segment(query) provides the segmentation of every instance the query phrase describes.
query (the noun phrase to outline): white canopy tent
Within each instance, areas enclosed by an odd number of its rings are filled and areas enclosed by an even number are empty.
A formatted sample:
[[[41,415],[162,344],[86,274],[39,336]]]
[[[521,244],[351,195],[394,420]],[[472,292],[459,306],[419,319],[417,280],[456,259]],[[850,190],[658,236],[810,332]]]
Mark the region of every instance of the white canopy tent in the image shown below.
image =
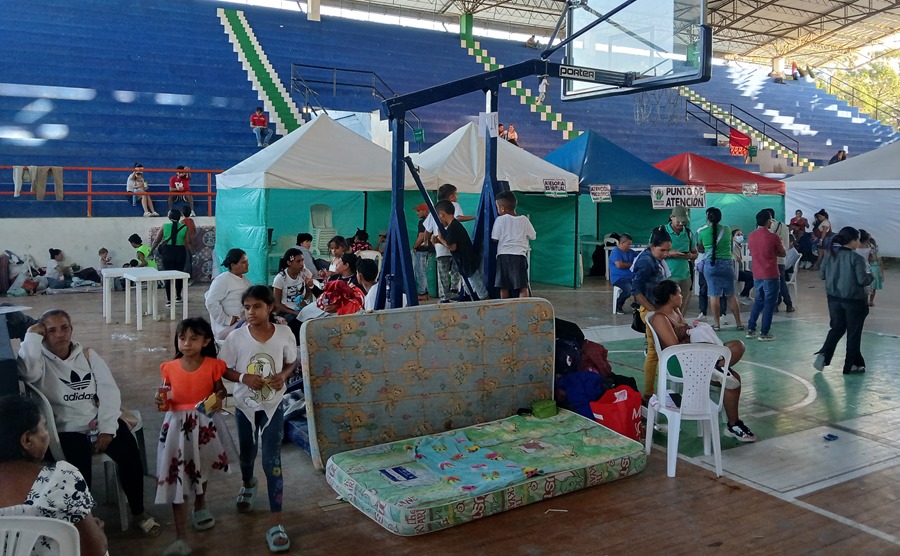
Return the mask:
[[[326,115],[322,115],[217,176],[216,221],[216,260],[221,261],[230,248],[240,248],[246,251],[250,260],[249,279],[254,283],[266,283],[270,265],[269,255],[275,255],[275,238],[290,238],[301,232],[313,233],[309,206],[316,204],[329,205],[333,219],[332,227],[338,234],[351,235],[359,227],[370,225],[385,228],[390,215],[392,180],[392,157],[390,152],[341,125]],[[423,171],[421,178],[428,189],[436,189],[438,184],[436,176]],[[409,191],[404,202],[412,207],[422,201],[417,191]],[[409,229],[415,230],[415,213],[409,210],[403,212]],[[405,190],[416,190],[416,183],[407,169]]]
[[[484,182],[486,144],[485,137],[480,135],[478,126],[474,123],[470,122],[455,131],[444,139],[423,152],[412,156],[413,161],[424,171],[428,171],[438,177],[440,183],[452,183],[463,193],[480,193]],[[497,140],[497,178],[501,181],[507,181],[511,190],[525,192],[544,193],[544,179],[565,180],[567,192],[578,192],[578,176],[560,168],[506,141]]]
[[[823,207],[828,213],[835,233],[845,226],[866,229],[877,239],[881,256],[900,257],[900,244],[892,240],[900,236],[900,220],[895,213],[900,203],[900,142],[896,142],[829,166],[786,179],[785,209],[788,218],[793,217],[794,210],[801,209],[808,220],[813,221],[813,214]]]
[[[392,180],[392,158],[390,152],[341,125],[326,115],[321,115],[278,141],[218,175],[216,179],[218,191],[240,188],[293,189],[335,191],[390,191]],[[436,189],[437,178],[425,171],[420,177],[428,189]],[[407,169],[406,174],[406,189],[416,189],[416,185]]]

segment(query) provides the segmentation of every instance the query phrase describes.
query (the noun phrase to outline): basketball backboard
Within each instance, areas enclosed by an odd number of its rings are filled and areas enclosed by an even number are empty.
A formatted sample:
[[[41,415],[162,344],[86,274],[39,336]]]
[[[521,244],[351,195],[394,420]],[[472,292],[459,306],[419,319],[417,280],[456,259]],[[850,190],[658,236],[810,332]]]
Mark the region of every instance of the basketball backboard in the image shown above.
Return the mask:
[[[706,23],[706,0],[569,0],[567,23],[567,35],[571,37],[601,17],[609,15],[608,19],[577,37],[566,46],[565,66],[588,68],[636,74],[631,87],[621,87],[563,78],[562,100],[580,100],[605,96],[619,95],[706,81],[711,77],[712,34]]]

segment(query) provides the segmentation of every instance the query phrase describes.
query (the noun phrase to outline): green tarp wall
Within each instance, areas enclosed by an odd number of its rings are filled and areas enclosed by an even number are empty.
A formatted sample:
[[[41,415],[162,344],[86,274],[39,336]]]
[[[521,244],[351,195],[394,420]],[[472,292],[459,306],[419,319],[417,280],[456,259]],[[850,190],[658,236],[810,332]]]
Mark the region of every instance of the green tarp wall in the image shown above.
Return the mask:
[[[273,228],[272,241],[277,243],[279,236],[292,236],[309,230],[309,205],[319,203],[331,206],[333,223],[341,235],[350,236],[366,222],[366,229],[374,246],[379,231],[387,227],[391,203],[391,192],[337,192],[273,189],[231,189],[218,192],[216,221],[217,233],[215,260],[220,263],[229,249],[237,247],[247,251],[250,264],[248,279],[255,284],[270,284],[267,269],[269,252],[267,229]],[[575,276],[575,215],[576,197],[556,198],[518,193],[519,213],[529,215],[539,238],[532,244],[531,267],[531,281],[572,287]],[[412,208],[423,201],[417,191],[406,191],[404,197],[405,212],[410,241],[414,241],[417,233],[417,217]],[[465,215],[475,215],[480,197],[475,194],[460,194],[459,201]],[[429,292],[435,297],[434,271],[429,271]],[[464,224],[471,234],[474,222]]]

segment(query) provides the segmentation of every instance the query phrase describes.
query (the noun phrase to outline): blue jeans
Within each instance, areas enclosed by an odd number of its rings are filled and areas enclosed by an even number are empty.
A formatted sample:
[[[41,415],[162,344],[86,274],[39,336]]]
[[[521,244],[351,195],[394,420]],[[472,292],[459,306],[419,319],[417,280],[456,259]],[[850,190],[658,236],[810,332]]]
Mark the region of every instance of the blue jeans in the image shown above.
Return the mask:
[[[484,283],[484,277],[480,266],[472,272],[468,277],[470,283],[475,294],[477,294],[479,300],[489,300],[489,295]],[[461,281],[460,288],[461,291],[469,288],[465,288],[465,281]],[[469,295],[471,296],[472,292],[470,290]]]
[[[271,512],[277,513],[282,511],[283,488],[283,478],[281,460],[281,449],[284,433],[284,416],[283,407],[279,405],[268,424],[266,415],[264,411],[256,411],[254,415],[255,423],[251,423],[240,410],[236,411],[236,416],[240,454],[239,461],[242,479],[247,483],[253,480],[253,471],[258,449],[259,439],[261,429],[262,457],[262,465],[267,481],[267,490]]]
[[[420,295],[424,295],[428,293],[427,271],[428,264],[431,254],[430,252],[416,251],[415,250],[413,258],[415,276],[417,287],[417,293]]]
[[[754,331],[756,328],[757,320],[762,312],[762,319],[760,333],[764,335],[770,334],[769,332],[779,292],[779,278],[772,279],[754,279],[754,286],[756,290],[756,298],[752,309],[748,326],[748,331]]]
[[[254,127],[253,131],[257,139],[258,145],[268,144],[273,134],[273,130],[267,127],[264,128],[260,127]],[[263,139],[262,134],[265,133],[265,137]]]

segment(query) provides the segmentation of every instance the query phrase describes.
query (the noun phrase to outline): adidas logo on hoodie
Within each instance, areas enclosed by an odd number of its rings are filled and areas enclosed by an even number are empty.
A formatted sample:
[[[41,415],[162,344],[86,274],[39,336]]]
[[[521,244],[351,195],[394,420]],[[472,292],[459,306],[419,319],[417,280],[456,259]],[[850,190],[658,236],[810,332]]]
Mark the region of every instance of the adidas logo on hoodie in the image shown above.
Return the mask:
[[[89,371],[83,376],[79,376],[75,370],[70,371],[70,380],[68,381],[60,377],[60,381],[69,387],[74,392],[70,394],[63,394],[63,401],[76,401],[94,399],[94,394],[82,391],[88,388],[92,381],[92,375]]]

